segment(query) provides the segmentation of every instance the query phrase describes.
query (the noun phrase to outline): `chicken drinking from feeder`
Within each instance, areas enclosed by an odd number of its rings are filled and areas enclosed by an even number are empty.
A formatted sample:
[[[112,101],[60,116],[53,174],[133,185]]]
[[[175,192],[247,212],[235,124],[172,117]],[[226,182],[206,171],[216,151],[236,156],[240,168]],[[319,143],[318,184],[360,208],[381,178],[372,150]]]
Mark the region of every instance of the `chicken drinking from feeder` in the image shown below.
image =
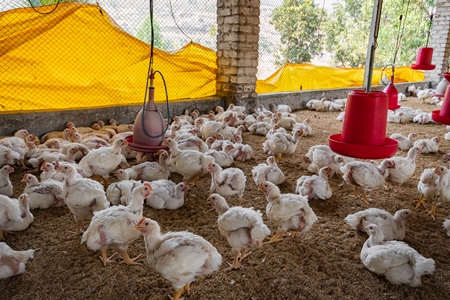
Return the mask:
[[[373,70],[374,52],[377,38],[382,6],[382,0],[374,0],[374,6],[371,27],[368,51],[367,51],[364,81],[365,90],[354,90],[348,95],[343,127],[342,134],[334,134],[329,136],[329,145],[332,150],[337,153],[346,156],[364,159],[380,159],[390,157],[396,153],[398,146],[398,142],[386,136],[387,117],[388,109],[388,98],[386,93],[377,91],[370,91]]]
[[[418,49],[418,53],[416,58],[416,62],[410,66],[412,69],[425,70],[433,70],[435,69],[435,65],[431,64],[433,52],[433,48],[429,47],[428,46],[429,38],[433,21],[434,15],[435,15],[436,7],[432,7],[430,10],[429,19],[429,27],[428,31],[427,36],[426,46]]]

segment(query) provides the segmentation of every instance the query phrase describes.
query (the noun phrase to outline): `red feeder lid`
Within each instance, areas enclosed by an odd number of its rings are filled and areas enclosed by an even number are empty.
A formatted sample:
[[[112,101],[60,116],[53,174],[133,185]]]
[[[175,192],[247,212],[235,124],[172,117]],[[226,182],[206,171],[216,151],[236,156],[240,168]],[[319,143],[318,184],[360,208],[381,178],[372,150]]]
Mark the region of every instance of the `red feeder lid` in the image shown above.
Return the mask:
[[[358,144],[353,144],[341,142],[341,134],[334,134],[329,136],[329,145],[331,149],[338,154],[350,157],[362,159],[380,159],[392,157],[398,149],[398,143],[396,140],[386,137],[385,144],[381,146],[362,145]]]

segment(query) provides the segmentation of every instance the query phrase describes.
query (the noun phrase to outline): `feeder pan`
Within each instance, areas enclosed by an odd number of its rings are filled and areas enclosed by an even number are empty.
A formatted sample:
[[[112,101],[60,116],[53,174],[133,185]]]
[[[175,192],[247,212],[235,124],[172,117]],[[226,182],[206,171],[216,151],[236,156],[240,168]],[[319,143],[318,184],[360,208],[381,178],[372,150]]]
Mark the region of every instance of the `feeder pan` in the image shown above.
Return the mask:
[[[450,125],[450,93],[449,88],[450,90],[450,85],[448,86],[447,86],[441,110],[433,110],[431,116],[432,116],[432,120],[438,123],[444,124],[446,125]]]
[[[128,147],[132,150],[139,152],[148,153],[156,153],[160,150],[164,150],[168,151],[169,149],[168,147],[160,145],[153,146],[140,144],[138,143],[134,143],[133,139],[133,135],[130,135],[124,138],[128,141]]]
[[[445,91],[448,85],[449,85],[449,81],[445,78],[443,78],[440,82],[436,88],[436,89],[433,95],[436,97],[444,97],[445,93]],[[450,75],[450,73],[446,73],[449,75]]]
[[[386,136],[386,131],[388,107],[388,97],[384,92],[376,91],[367,92],[363,90],[354,90],[348,96],[345,113],[342,134],[336,134],[329,136],[329,145],[332,151],[345,156],[363,159],[379,159],[391,157],[395,154],[398,148],[398,142]]]
[[[390,82],[385,88],[383,91],[383,92],[387,94],[388,98],[388,109],[391,110],[395,110],[401,107],[400,103],[399,105],[398,102],[398,91],[395,86],[393,82],[394,81],[394,77],[392,74]]]
[[[417,53],[416,63],[412,64],[411,67],[412,69],[425,70],[433,70],[435,69],[435,65],[431,64],[433,52],[433,48],[425,47],[418,49],[418,55]]]

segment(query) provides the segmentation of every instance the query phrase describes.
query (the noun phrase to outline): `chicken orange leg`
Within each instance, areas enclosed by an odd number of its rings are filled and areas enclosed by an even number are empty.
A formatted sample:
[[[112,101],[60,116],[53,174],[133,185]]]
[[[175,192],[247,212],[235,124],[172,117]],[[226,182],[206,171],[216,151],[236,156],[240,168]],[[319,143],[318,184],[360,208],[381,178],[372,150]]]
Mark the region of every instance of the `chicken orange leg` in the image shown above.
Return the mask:
[[[265,243],[266,244],[277,242],[283,240],[279,238],[283,235],[284,232],[282,231],[280,231],[278,232],[270,239],[271,240]]]
[[[426,196],[422,195],[421,196],[417,202],[416,205],[415,209],[418,209],[420,206],[421,205],[425,208],[426,208],[424,202],[423,204],[425,197]]]
[[[365,191],[362,189],[363,199],[366,204],[369,204],[369,202]]]
[[[438,206],[434,203],[433,202],[431,209],[428,213],[433,219],[434,220],[436,220],[435,217],[436,206]]]
[[[116,261],[112,260],[112,258],[118,253],[115,253],[109,257],[107,257],[107,247],[105,247],[101,249],[101,256],[99,257],[102,262],[103,262],[103,266],[106,267],[107,263],[112,263]]]
[[[124,263],[130,265],[140,265],[140,263],[134,262],[142,256],[141,254],[132,259],[129,256],[126,250],[119,250],[120,253],[123,258],[123,261],[120,263]]]
[[[225,269],[224,270],[224,271],[228,271],[236,269],[238,269],[242,266],[239,259],[240,255],[241,255],[240,250],[236,250],[235,253],[234,259],[232,264],[230,264],[227,262],[229,265],[229,267]]]

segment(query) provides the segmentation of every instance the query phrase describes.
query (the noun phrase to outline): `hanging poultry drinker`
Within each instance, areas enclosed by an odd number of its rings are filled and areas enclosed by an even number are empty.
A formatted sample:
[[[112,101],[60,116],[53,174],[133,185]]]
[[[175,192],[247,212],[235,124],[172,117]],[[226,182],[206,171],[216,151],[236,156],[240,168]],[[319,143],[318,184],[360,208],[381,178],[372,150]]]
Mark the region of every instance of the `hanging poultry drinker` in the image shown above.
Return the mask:
[[[390,82],[385,88],[383,91],[388,97],[388,109],[391,110],[395,110],[401,107],[401,106],[398,102],[398,91],[396,88],[394,84],[394,72],[391,76],[391,78]]]
[[[390,157],[395,154],[398,148],[398,142],[386,136],[387,117],[388,109],[388,97],[385,92],[374,91],[370,91],[373,68],[374,53],[378,31],[382,5],[382,0],[375,0],[374,5],[368,51],[367,54],[364,80],[365,90],[354,90],[348,95],[343,127],[341,134],[329,135],[329,145],[332,150],[337,153],[345,156],[363,159],[380,159]]]
[[[133,135],[129,136],[126,138],[129,148],[135,151],[145,153],[155,153],[162,149],[167,150],[169,149],[165,146],[161,145],[168,127],[165,123],[162,115],[158,109],[154,101],[154,72],[152,67],[153,63],[153,48],[154,44],[153,23],[153,1],[150,0],[151,45],[149,63],[149,73],[147,77],[147,85],[143,108],[139,112],[135,119]],[[146,101],[147,96],[148,94],[148,100]]]

